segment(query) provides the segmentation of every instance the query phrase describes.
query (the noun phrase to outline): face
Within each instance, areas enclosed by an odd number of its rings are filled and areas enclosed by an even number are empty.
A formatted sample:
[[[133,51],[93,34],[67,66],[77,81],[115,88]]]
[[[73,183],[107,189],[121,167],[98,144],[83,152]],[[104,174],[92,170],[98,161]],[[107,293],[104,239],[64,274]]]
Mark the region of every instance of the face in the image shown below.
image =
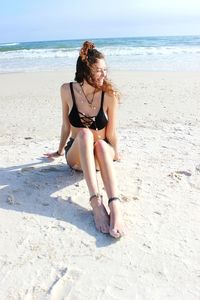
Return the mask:
[[[103,84],[104,79],[107,77],[107,69],[106,64],[104,59],[98,59],[96,63],[94,64],[92,68],[92,72],[93,78],[95,82],[98,87],[102,86]]]

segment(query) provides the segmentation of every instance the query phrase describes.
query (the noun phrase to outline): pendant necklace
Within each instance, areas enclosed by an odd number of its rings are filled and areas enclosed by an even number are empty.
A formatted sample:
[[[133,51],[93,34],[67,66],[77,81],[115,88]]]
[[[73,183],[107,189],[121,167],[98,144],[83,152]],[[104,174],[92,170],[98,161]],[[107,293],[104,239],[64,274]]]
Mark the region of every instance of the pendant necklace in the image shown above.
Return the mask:
[[[94,89],[93,95],[91,100],[89,100],[85,93],[83,88],[81,84],[80,85],[81,89],[84,96],[91,109],[95,110],[96,108],[96,106],[92,105],[94,100],[94,96],[96,91],[96,89]]]

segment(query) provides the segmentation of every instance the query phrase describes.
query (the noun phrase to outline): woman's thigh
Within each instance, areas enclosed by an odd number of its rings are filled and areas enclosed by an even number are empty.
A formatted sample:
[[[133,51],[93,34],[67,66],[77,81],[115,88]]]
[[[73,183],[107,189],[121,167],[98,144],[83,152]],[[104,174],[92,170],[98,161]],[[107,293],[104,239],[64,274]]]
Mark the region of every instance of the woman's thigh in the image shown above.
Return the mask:
[[[113,161],[115,153],[113,148],[107,141],[103,140],[98,140],[95,144],[94,146],[95,158],[100,159],[104,159],[105,155],[105,154],[109,156],[111,160],[112,159]]]
[[[79,142],[78,138],[75,138],[71,146],[66,155],[66,158],[68,165],[74,169],[78,170],[82,170],[81,166],[80,155],[80,149]],[[104,151],[111,157],[109,158],[113,160],[114,156],[114,150],[112,146],[104,140],[100,140],[95,143],[94,144],[94,155],[93,159],[95,160],[96,169],[98,170],[100,169],[99,166],[98,160],[100,159],[104,159],[104,155],[101,155]]]
[[[80,170],[81,170],[81,165],[80,161],[79,148],[78,140],[79,139],[75,138],[73,143],[69,150],[68,151],[66,155],[66,160],[69,166],[73,168],[73,169]]]
[[[80,129],[75,138],[73,141],[73,142],[66,155],[66,159],[68,164],[73,168],[77,170],[81,170],[82,169],[81,166],[80,149],[85,149],[86,145],[92,147],[93,147],[93,140],[94,140],[92,132],[88,129],[87,128],[83,128],[81,129]],[[94,159],[94,158],[95,157],[91,158]],[[90,159],[88,162],[89,163]]]
[[[96,167],[97,170],[101,170],[100,169],[99,163],[104,163],[106,158],[106,157],[110,157],[108,158],[113,161],[115,153],[113,148],[107,141],[103,140],[98,140],[94,145],[94,151]]]

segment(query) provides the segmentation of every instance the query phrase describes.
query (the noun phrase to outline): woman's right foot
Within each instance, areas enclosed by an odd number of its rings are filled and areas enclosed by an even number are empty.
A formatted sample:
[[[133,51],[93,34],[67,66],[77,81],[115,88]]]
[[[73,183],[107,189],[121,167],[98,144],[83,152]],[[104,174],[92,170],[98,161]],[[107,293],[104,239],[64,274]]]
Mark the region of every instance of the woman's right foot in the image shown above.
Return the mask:
[[[92,207],[93,211],[94,218],[96,229],[103,233],[109,233],[109,227],[110,229],[109,222],[109,216],[106,210],[101,197],[100,195],[95,195],[90,198],[90,203]]]

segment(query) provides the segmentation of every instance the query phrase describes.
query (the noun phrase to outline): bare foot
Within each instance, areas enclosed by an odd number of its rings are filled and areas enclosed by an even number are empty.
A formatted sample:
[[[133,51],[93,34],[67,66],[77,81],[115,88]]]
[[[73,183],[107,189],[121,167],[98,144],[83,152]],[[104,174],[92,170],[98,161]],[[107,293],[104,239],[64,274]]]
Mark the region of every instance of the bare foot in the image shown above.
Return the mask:
[[[97,230],[101,231],[103,233],[109,233],[109,216],[105,208],[101,198],[100,196],[94,196],[96,197],[92,197],[92,198],[90,201],[91,206],[92,206],[94,218],[95,223]]]
[[[125,235],[126,233],[125,227],[123,221],[120,204],[120,201],[118,200],[114,200],[109,204],[110,212],[110,227],[109,232],[111,236],[115,238],[119,238]]]

